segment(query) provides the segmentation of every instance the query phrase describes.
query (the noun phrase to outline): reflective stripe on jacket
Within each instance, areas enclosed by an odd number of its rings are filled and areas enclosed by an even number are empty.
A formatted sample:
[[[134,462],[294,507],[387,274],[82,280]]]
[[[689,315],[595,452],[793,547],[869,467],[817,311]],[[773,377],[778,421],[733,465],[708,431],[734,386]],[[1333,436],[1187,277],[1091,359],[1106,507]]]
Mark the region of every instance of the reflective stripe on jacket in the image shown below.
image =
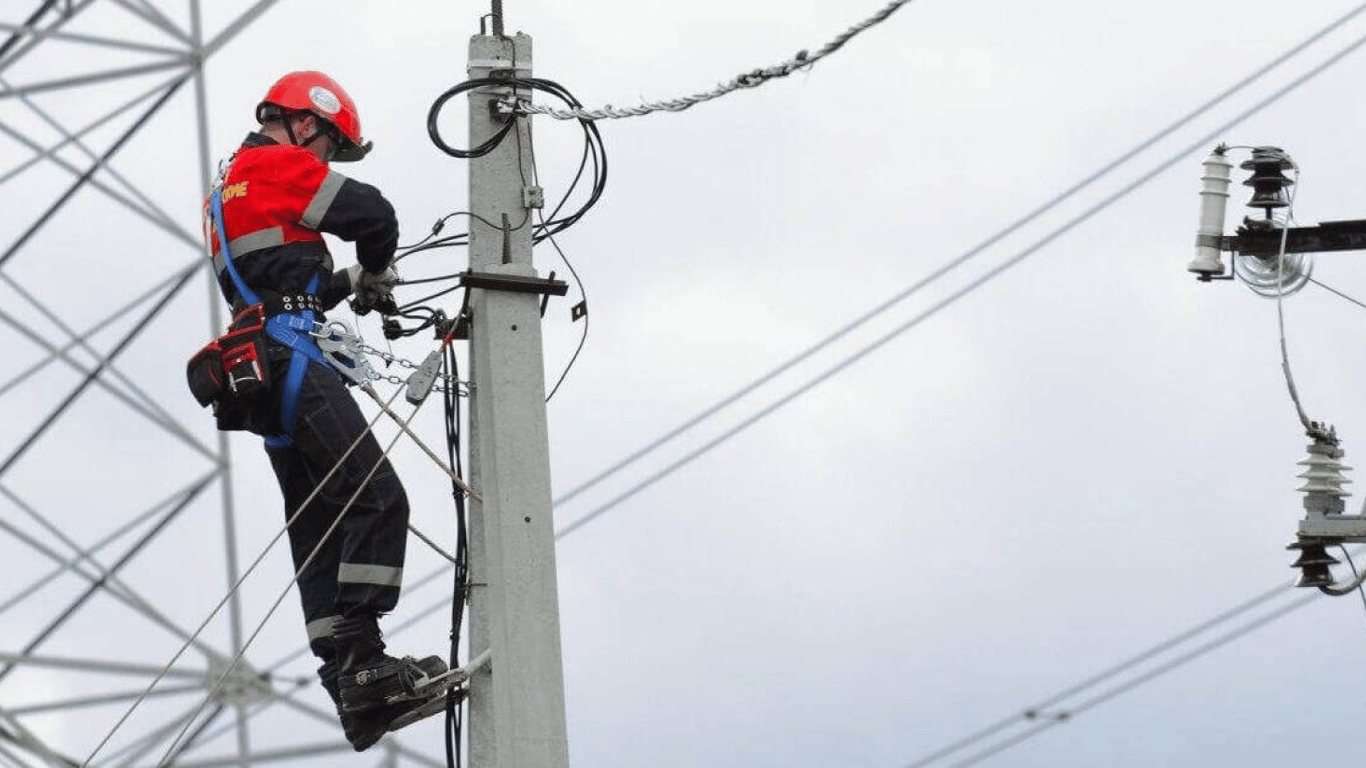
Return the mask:
[[[319,294],[324,308],[332,308],[350,293],[344,270],[333,273],[333,261],[320,233],[326,232],[355,243],[357,259],[369,271],[382,271],[392,259],[398,240],[398,229],[392,206],[377,189],[331,170],[304,148],[278,143],[256,132],[248,136],[229,167],[223,186],[223,219],[235,267],[248,286],[257,291],[301,295],[313,275],[320,275],[323,287]],[[236,291],[224,268],[220,243],[211,226],[205,231],[224,296],[235,305]]]

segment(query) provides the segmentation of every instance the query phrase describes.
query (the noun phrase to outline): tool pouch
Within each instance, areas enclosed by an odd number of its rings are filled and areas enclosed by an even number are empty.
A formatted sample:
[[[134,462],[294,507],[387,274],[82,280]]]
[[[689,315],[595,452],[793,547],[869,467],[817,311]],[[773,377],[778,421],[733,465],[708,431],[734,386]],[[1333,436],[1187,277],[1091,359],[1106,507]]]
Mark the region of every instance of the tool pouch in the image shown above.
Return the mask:
[[[203,408],[218,400],[224,389],[225,383],[225,375],[222,363],[222,351],[216,338],[196,353],[189,359],[186,371],[189,390]]]
[[[215,340],[221,350],[221,360],[227,386],[235,399],[251,399],[269,388],[269,367],[266,355],[264,304],[258,303],[242,309],[234,318],[226,334]]]
[[[187,382],[191,392],[201,406],[213,405],[220,430],[248,429],[252,402],[270,387],[270,368],[266,354],[264,306],[259,303],[247,307],[236,315],[225,334],[213,340],[190,358],[187,364]]]

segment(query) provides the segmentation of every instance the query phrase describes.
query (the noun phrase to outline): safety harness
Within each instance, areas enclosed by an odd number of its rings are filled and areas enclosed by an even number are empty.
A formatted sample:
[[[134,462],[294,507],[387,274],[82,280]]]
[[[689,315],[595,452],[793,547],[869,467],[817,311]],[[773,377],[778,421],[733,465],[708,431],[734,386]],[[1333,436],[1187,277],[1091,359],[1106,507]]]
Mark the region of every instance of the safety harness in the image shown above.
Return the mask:
[[[269,302],[283,310],[268,317],[264,323],[264,331],[268,337],[292,350],[289,368],[282,386],[280,405],[280,421],[283,433],[264,436],[267,448],[276,449],[292,445],[299,393],[309,361],[316,362],[335,375],[312,335],[318,325],[315,313],[321,306],[316,294],[320,286],[320,276],[315,273],[306,286],[304,296],[285,296],[278,302]],[[249,305],[262,304],[262,298],[248,287],[235,267],[224,228],[222,212],[222,190],[220,186],[212,191],[211,210],[226,270],[242,300]]]

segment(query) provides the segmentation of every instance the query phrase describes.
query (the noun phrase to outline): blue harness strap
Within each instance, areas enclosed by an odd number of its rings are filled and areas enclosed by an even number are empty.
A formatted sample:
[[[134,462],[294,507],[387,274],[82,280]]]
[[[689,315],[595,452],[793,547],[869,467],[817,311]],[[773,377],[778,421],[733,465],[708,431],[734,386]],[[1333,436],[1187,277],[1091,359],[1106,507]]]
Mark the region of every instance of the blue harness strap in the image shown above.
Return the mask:
[[[281,390],[280,417],[283,433],[264,437],[267,449],[278,449],[292,444],[297,412],[298,398],[304,376],[310,361],[322,364],[328,371],[332,371],[311,333],[315,326],[315,314],[310,308],[297,312],[274,315],[266,320],[265,333],[273,340],[292,349],[290,364]],[[213,191],[211,209],[226,269],[240,297],[249,304],[261,303],[260,297],[247,286],[235,268],[223,225],[221,187]],[[306,294],[315,295],[320,285],[320,276],[315,273],[304,290]]]

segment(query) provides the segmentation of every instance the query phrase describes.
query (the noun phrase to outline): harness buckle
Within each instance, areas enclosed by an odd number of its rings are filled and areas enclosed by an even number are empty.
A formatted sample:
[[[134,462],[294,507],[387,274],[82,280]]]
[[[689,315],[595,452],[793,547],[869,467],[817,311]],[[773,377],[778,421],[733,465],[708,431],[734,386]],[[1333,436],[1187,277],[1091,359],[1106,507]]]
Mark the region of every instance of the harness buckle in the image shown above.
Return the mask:
[[[324,358],[341,376],[352,384],[363,385],[379,377],[362,351],[359,337],[352,333],[348,324],[340,320],[334,320],[311,332]]]

